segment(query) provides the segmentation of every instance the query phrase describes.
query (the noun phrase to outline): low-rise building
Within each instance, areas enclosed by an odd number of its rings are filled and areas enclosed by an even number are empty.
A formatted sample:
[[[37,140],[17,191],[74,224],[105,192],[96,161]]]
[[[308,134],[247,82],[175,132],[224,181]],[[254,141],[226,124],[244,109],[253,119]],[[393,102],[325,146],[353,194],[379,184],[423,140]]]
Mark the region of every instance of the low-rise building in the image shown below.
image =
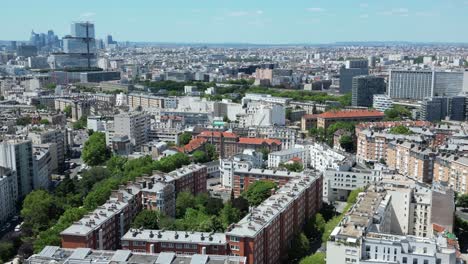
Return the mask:
[[[326,129],[332,124],[338,122],[370,122],[381,121],[384,117],[384,113],[379,111],[373,110],[345,110],[343,111],[331,111],[327,112],[317,115],[317,128],[321,128]]]
[[[301,163],[305,166],[309,165],[308,164],[308,156],[309,156],[306,149],[302,148],[291,148],[287,149],[275,152],[269,153],[268,158],[268,167],[271,168],[276,168],[280,167],[280,165],[290,161],[294,159],[294,161],[297,161]]]

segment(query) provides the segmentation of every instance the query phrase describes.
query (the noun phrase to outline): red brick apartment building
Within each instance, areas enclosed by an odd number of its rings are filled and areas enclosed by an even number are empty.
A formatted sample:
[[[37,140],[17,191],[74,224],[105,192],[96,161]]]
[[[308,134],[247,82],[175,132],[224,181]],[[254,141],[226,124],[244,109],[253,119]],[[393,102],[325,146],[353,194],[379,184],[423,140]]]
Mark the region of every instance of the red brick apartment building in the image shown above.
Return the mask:
[[[203,165],[191,164],[175,170],[169,173],[165,174],[165,181],[169,183],[173,183],[175,187],[176,194],[183,192],[189,192],[195,195],[207,192],[207,167]]]
[[[375,122],[383,120],[384,116],[384,113],[379,111],[373,110],[345,110],[341,111],[331,111],[320,114],[316,116],[317,120],[317,128],[327,129],[330,125],[340,121],[349,122]]]
[[[217,152],[221,158],[229,157],[242,152],[245,149],[253,149],[257,151],[264,148],[268,149],[271,152],[277,151],[281,149],[281,141],[276,139],[251,138],[245,137],[240,137],[235,134],[230,132],[208,131],[203,131],[193,140],[188,144],[190,147],[186,149],[194,149],[191,145],[196,146],[196,140],[205,139],[206,143],[213,144],[216,148]]]
[[[199,254],[228,255],[228,246],[226,241],[226,237],[224,233],[210,233],[198,232],[176,231],[154,230],[137,230],[131,230],[122,237],[122,248],[130,250],[133,252],[153,253],[168,252],[174,252],[177,254],[190,254],[188,255]]]
[[[61,232],[62,247],[67,248],[88,248],[106,250],[114,250],[120,248],[120,239],[130,227],[131,222],[137,213],[141,211],[141,196],[138,185],[130,184],[128,187],[123,186],[117,191],[113,191],[111,197],[104,205],[100,206],[91,213],[85,216],[80,220],[74,223],[68,228]]]
[[[226,239],[229,246],[230,254],[238,256],[245,256],[249,264],[279,263],[287,258],[287,253],[294,235],[301,231],[306,221],[313,216],[319,211],[322,201],[322,176],[304,175],[306,176],[293,178],[281,188],[273,195],[256,208],[253,208],[249,214],[237,223],[230,226],[226,233]]]
[[[319,211],[322,201],[322,177],[314,174],[305,174],[305,175],[293,177],[270,197],[257,207],[253,208],[246,217],[229,227],[226,233],[211,233],[176,231],[150,230],[131,230],[122,237],[122,247],[133,252],[155,253],[164,252],[174,252],[178,254],[208,254],[241,256],[246,257],[249,264],[280,263],[285,260],[294,235],[302,230],[305,223]]]
[[[171,216],[175,216],[175,204],[176,194],[183,191],[188,191],[195,195],[207,191],[207,167],[202,165],[193,164],[183,167],[167,174],[158,173],[150,177],[146,177],[138,178],[134,184],[130,182],[125,186],[120,186],[119,191],[113,191],[109,200],[103,205],[70,226],[61,233],[62,243],[62,247],[67,248],[87,248],[105,250],[112,250],[120,248],[120,239],[129,229],[131,222],[134,218],[143,208],[162,211],[166,214]]]

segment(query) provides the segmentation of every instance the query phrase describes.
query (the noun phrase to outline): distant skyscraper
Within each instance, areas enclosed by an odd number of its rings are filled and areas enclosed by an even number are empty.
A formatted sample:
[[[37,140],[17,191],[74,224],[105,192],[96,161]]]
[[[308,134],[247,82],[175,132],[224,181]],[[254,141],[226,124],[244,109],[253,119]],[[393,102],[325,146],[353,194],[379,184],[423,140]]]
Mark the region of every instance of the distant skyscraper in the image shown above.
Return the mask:
[[[438,96],[455,96],[461,93],[463,89],[463,72],[445,72],[423,71],[411,71],[394,70],[390,71],[388,94],[391,98],[410,99],[420,100],[427,97]]]
[[[421,105],[420,114],[420,119],[428,121],[438,121],[443,120],[447,117],[451,120],[461,121],[465,120],[465,102],[466,98],[463,96],[457,96],[453,97],[433,97],[424,99]]]
[[[371,107],[373,104],[373,98],[374,94],[381,94],[385,93],[385,89],[386,87],[384,79],[385,78],[373,76],[355,76],[352,81],[352,106],[358,106]]]
[[[90,68],[96,66],[97,60],[96,61],[97,53],[95,35],[94,24],[86,22],[71,23],[71,35],[68,35],[63,38],[63,50],[65,54],[54,54],[49,57],[48,61],[52,68],[82,67]]]
[[[368,70],[368,61],[366,60],[350,60],[352,61],[347,61],[345,67],[340,68],[340,93],[346,93],[351,91],[352,89],[352,83],[353,77],[363,75],[368,75],[369,71]]]
[[[369,56],[368,59],[368,66],[371,68],[375,68],[376,64],[376,57],[374,56]]]

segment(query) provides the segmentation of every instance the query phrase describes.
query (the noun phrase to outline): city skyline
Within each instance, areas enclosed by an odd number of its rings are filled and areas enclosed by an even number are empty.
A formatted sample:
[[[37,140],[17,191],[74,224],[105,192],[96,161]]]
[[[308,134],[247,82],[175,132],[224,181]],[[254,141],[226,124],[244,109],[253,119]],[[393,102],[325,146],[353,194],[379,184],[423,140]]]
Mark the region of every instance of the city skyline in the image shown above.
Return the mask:
[[[0,28],[1,40],[28,40],[30,30],[43,33],[52,28],[61,38],[69,32],[69,24],[73,21],[93,21],[96,25],[96,36],[101,38],[108,34],[113,35],[115,39],[122,41],[185,43],[241,43],[264,44],[315,44],[347,41],[351,42],[370,41],[450,42],[468,43],[468,37],[460,33],[463,29],[462,19],[468,8],[468,1],[462,0],[441,1],[437,0],[425,1],[416,0],[410,1],[391,1],[375,3],[368,1],[335,1],[331,3],[324,1],[295,1],[294,5],[261,1],[253,3],[244,0],[236,1],[215,1],[209,0],[202,3],[193,1],[163,2],[139,1],[138,5],[122,3],[115,7],[109,8],[110,1],[97,1],[64,2],[53,0],[47,2],[25,1],[30,8],[25,9],[15,3],[7,2],[3,4],[4,10],[11,10],[0,17],[0,23],[10,26]]]

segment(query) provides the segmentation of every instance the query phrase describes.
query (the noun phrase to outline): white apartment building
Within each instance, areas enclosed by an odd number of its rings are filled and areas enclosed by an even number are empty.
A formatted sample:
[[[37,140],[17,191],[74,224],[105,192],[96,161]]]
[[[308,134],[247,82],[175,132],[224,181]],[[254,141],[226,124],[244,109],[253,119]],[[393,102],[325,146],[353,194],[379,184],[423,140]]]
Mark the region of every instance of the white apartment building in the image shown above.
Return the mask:
[[[237,154],[230,158],[226,159],[220,159],[219,167],[220,173],[220,178],[222,186],[226,188],[233,188],[233,179],[234,171],[238,169],[244,169],[261,168],[263,164],[263,154],[250,149],[245,149],[242,154]]]
[[[310,154],[309,161],[310,159],[310,167],[311,167],[320,172],[324,172],[328,169],[332,169],[337,170],[342,166],[349,163],[348,157],[343,153],[336,151],[324,144],[314,143],[306,146]]]
[[[33,183],[34,189],[49,189],[50,185],[50,181],[51,169],[50,170],[51,164],[51,156],[49,151],[45,149],[34,149],[33,158],[34,178]]]
[[[87,119],[87,128],[88,130],[92,130],[96,132],[104,132],[106,131],[106,127],[105,125],[106,121],[100,116],[88,116]]]
[[[327,264],[367,263],[392,264],[396,263],[415,264],[457,264],[457,249],[448,243],[448,239],[442,232],[430,237],[422,237],[410,235],[395,235],[399,230],[399,223],[394,223],[395,219],[392,215],[404,205],[391,203],[394,195],[377,186],[373,186],[364,193],[360,194],[356,203],[345,216],[338,226],[333,230],[327,243]]]
[[[248,137],[256,138],[260,138],[277,139],[281,141],[281,149],[285,149],[292,148],[296,145],[297,135],[298,134],[297,130],[288,127],[282,126],[256,126],[254,127],[250,127],[248,131]]]
[[[57,153],[58,172],[62,172],[65,168],[64,169],[65,161],[65,154],[67,150],[68,146],[66,139],[65,131],[58,129],[49,129],[51,130],[39,131],[41,132],[28,133],[28,136],[31,140],[33,144],[38,144],[55,143],[57,146]]]
[[[241,105],[246,106],[249,102],[258,101],[267,103],[271,103],[280,104],[284,106],[288,104],[291,100],[291,98],[275,97],[272,96],[268,94],[258,94],[248,93],[242,98]]]
[[[18,197],[17,180],[15,171],[4,167],[0,167],[0,224],[2,225],[7,222],[9,218],[13,216],[16,212],[16,204]]]
[[[135,150],[139,150],[142,144],[147,143],[149,140],[151,120],[150,115],[146,113],[142,112],[130,112],[128,113],[124,113],[114,116],[114,136],[128,136]]]
[[[350,192],[360,188],[364,188],[370,184],[374,184],[381,181],[383,176],[382,171],[378,170],[363,170],[352,168],[353,169],[348,169],[343,169],[335,170],[329,169],[325,170],[324,174],[323,183],[323,198],[325,202],[331,203],[335,201],[346,201],[347,197],[348,197]]]
[[[383,94],[376,94],[374,95],[373,96],[373,108],[379,111],[384,112],[389,109],[392,108],[393,104],[393,100],[387,95]]]
[[[308,165],[308,156],[309,156],[306,149],[302,148],[289,148],[291,149],[287,149],[275,152],[269,153],[268,158],[268,167],[271,168],[277,168],[281,165],[279,164],[285,163],[290,161],[294,158],[299,158],[300,160],[299,162],[306,166]]]
[[[239,127],[264,126],[270,126],[277,125],[281,126],[285,125],[286,121],[285,114],[286,114],[284,106],[277,104],[267,104],[259,102],[250,102],[247,107],[245,115],[240,116],[239,121]]]

